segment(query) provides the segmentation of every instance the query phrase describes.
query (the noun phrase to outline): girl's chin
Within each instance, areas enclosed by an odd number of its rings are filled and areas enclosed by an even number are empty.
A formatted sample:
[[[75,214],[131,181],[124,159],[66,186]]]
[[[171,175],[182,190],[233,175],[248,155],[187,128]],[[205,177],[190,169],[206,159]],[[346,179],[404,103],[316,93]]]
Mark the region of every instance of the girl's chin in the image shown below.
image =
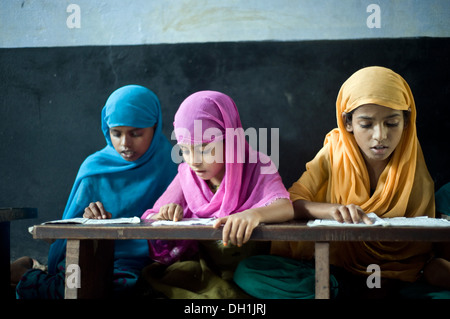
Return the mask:
[[[375,154],[371,153],[373,154],[364,154],[365,159],[370,161],[371,162],[385,162],[389,161],[391,154],[392,153],[386,154]]]

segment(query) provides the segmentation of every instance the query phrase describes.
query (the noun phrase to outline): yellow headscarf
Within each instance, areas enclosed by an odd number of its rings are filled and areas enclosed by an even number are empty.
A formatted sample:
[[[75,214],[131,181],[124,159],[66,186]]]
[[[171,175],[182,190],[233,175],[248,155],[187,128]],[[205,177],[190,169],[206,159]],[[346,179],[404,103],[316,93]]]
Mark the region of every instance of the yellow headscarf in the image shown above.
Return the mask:
[[[374,212],[381,217],[405,217],[425,216],[434,217],[435,212],[434,199],[434,185],[427,169],[416,133],[416,109],[412,93],[406,81],[399,75],[389,69],[381,67],[368,67],[355,72],[342,86],[337,97],[336,112],[338,127],[327,134],[323,147],[312,161],[306,164],[306,170],[300,178],[289,190],[293,202],[302,198],[309,201],[359,205],[367,213]],[[371,195],[370,181],[366,165],[353,135],[346,131],[342,113],[348,113],[364,104],[376,104],[398,110],[410,111],[409,121],[403,133],[401,140],[380,177],[376,188]],[[381,267],[382,276],[407,281],[415,281],[418,277],[421,269],[430,256],[431,245],[427,243],[355,242],[331,243],[330,260],[332,264],[341,266],[354,273],[366,274],[367,265],[376,264]],[[312,258],[313,249],[310,243],[272,243],[272,253],[298,258]]]

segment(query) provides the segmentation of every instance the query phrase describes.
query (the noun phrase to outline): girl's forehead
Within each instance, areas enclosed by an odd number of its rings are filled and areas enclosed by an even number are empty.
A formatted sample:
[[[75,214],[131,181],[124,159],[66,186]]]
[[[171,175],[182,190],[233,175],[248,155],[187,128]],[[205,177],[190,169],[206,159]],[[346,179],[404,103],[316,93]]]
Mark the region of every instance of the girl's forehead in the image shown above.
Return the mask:
[[[214,147],[222,144],[224,142],[221,140],[219,141],[215,141],[208,143],[200,143],[192,144],[182,143],[178,143],[178,144],[181,148],[192,149],[202,149],[209,146]]]
[[[181,148],[192,149],[202,148],[207,145],[206,143],[202,144],[190,144],[182,143],[178,143],[178,144]]]
[[[183,143],[178,143],[178,146],[183,149],[196,150],[202,150],[206,148],[212,148],[219,147],[223,145],[223,140],[219,140],[221,141],[215,141],[208,143],[189,144]]]
[[[114,126],[116,127],[111,127],[110,130],[112,130],[124,132],[134,131],[142,129],[143,128],[139,128],[130,126]]]
[[[397,115],[401,115],[403,111],[394,109],[384,106],[376,104],[366,104],[360,106],[354,110],[354,114],[355,116],[362,115],[372,117],[387,117]]]

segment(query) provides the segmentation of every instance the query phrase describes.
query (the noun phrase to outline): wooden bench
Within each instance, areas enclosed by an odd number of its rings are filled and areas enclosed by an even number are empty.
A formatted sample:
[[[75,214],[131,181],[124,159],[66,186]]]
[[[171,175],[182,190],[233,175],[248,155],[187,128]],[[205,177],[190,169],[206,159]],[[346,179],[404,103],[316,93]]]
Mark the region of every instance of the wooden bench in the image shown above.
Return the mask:
[[[181,239],[204,240],[220,240],[222,236],[222,228],[215,229],[210,226],[151,226],[151,222],[145,221],[139,224],[92,225],[60,224],[39,225],[34,227],[33,233],[34,239],[67,239],[67,246],[66,265],[74,264],[79,266],[81,271],[81,288],[69,288],[66,284],[65,298],[101,298],[107,296],[110,287],[113,264],[114,240],[141,239]],[[326,299],[330,297],[329,278],[330,271],[329,262],[329,242],[336,241],[416,241],[439,242],[450,241],[450,227],[383,227],[379,226],[359,227],[344,226],[336,227],[310,227],[301,221],[291,221],[286,223],[261,225],[254,229],[251,240],[266,241],[308,241],[315,242],[316,294],[316,299]],[[71,275],[67,271],[66,278]]]
[[[35,218],[37,217],[37,208],[0,208],[0,299],[5,300],[3,299],[7,298],[11,296],[11,288],[10,261],[10,222],[16,220]]]

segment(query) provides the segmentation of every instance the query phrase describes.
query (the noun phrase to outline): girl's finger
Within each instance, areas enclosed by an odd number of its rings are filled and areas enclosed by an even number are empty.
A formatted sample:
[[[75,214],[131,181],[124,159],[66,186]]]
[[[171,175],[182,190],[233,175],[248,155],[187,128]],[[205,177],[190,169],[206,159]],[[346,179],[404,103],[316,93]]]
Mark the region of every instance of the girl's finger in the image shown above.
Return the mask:
[[[169,219],[167,217],[167,207],[168,209],[167,205],[165,205],[161,207],[159,211],[159,215],[158,219],[165,220]]]
[[[224,246],[227,246],[230,239],[231,224],[228,219],[225,223],[225,224],[222,231],[222,241]]]
[[[361,222],[362,220],[361,211],[359,207],[355,206],[350,206],[349,209],[350,217],[352,221],[350,222],[356,224],[357,224]]]
[[[180,205],[176,205],[175,210],[175,211],[173,219],[174,221],[178,221],[182,219],[183,217],[183,210],[181,206]]]
[[[235,241],[237,246],[240,247],[243,245],[244,238],[246,231],[249,225],[241,223],[237,225],[236,237]]]
[[[364,223],[369,225],[373,224],[373,221],[364,213],[363,212],[362,219]]]
[[[175,209],[174,205],[170,204],[168,205],[167,206],[167,220],[174,220]]]
[[[343,223],[344,221],[342,214],[340,209],[342,208],[339,207],[332,211],[332,218],[340,223]]]
[[[83,217],[86,218],[94,218],[94,216],[90,208],[88,207],[86,207],[84,211]]]
[[[103,205],[100,201],[98,201],[95,203],[98,208],[100,216],[100,218],[106,219],[107,217],[108,219],[108,213],[105,209]]]
[[[245,233],[242,244],[244,244],[248,242],[249,241],[254,228],[254,227],[247,226],[245,230]]]
[[[101,218],[101,214],[96,204],[96,203],[93,202],[89,204],[89,209],[91,210],[93,217],[94,218],[99,219]]]
[[[228,218],[228,216],[219,218],[214,222],[213,227],[214,228],[219,228],[222,224],[226,223],[226,222]]]
[[[351,215],[347,206],[342,206],[339,210],[341,214],[343,222],[348,223],[352,223],[352,220]]]

